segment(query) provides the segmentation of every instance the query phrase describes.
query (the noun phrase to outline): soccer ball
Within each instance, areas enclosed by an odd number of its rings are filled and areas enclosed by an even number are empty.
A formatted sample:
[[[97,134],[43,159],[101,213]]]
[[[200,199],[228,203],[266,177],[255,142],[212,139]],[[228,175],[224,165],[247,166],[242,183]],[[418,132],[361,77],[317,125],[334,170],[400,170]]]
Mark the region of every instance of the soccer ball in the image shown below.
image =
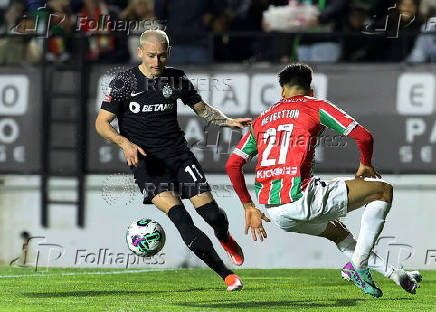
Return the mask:
[[[157,222],[147,218],[135,220],[127,229],[126,237],[128,248],[138,256],[148,257],[157,254],[163,247],[165,243],[165,233],[161,225]]]

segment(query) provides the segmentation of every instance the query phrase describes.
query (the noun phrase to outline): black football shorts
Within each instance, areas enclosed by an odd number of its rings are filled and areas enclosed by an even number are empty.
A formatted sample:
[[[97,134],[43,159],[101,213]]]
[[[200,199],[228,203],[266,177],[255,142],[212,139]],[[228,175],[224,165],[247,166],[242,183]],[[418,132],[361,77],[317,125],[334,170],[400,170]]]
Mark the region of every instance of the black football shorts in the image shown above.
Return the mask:
[[[153,156],[149,154],[146,156],[138,155],[138,166],[130,166],[134,175],[136,184],[138,185],[144,197],[143,204],[150,204],[152,199],[160,193],[167,191],[174,191],[180,195],[182,199],[187,199],[197,195],[212,190],[206,180],[204,172],[198,161],[192,152],[188,150],[174,156],[170,156],[159,158]]]

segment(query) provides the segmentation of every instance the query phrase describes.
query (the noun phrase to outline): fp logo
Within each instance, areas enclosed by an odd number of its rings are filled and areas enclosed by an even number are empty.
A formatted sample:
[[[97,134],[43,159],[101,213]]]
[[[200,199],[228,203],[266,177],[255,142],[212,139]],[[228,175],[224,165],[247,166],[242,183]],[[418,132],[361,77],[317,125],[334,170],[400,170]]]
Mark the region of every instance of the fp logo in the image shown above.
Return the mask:
[[[11,266],[26,267],[34,267],[36,273],[41,266],[45,266],[47,271],[49,266],[54,262],[62,257],[64,253],[64,249],[61,245],[57,244],[49,243],[45,241],[46,238],[42,236],[35,236],[27,239],[23,246],[22,252],[20,256],[12,260],[10,263]]]
[[[29,18],[29,16],[25,15],[10,29],[11,33],[28,35],[31,34],[38,36],[40,38],[48,38],[49,32],[51,25],[59,25],[63,23],[65,19],[65,15],[57,14],[53,13],[48,15],[47,17],[43,14],[36,13],[34,18]],[[47,11],[47,4],[44,4],[44,6],[38,8],[37,11]]]
[[[386,265],[385,270],[387,270],[389,264],[390,264],[396,267],[400,267],[403,262],[408,260],[412,258],[415,253],[415,249],[411,245],[403,243],[396,242],[396,237],[392,236],[383,236],[378,239],[375,245],[378,248],[383,249],[383,252],[380,252],[380,256],[385,259],[385,263]]]
[[[415,19],[415,15],[412,16],[409,12],[400,11],[395,4],[394,6],[387,9],[387,13],[385,19],[385,23],[383,28],[378,28],[373,24],[365,25],[364,30],[362,30],[362,33],[372,35],[386,35],[387,38],[398,38],[399,36],[400,27],[405,28],[412,24]],[[405,17],[408,22],[402,26],[401,23],[403,16]]]

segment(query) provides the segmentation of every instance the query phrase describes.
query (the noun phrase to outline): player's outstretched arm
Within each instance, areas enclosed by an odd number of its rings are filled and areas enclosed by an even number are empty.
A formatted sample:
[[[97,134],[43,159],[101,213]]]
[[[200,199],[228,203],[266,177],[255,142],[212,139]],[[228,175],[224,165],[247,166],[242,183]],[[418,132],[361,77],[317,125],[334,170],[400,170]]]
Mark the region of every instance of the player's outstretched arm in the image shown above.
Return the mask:
[[[257,241],[256,232],[262,242],[264,238],[267,238],[267,234],[263,227],[262,220],[269,222],[271,221],[255,206],[247,189],[242,169],[244,164],[247,162],[247,158],[242,157],[233,153],[230,157],[226,165],[226,170],[234,189],[241,201],[244,207],[246,224],[245,229],[245,234],[248,234],[248,230],[251,228],[252,237],[254,241]],[[245,141],[250,134],[249,132],[246,137],[243,138],[238,146],[245,142]]]
[[[220,127],[243,128],[249,126],[251,123],[251,118],[239,118],[233,119],[226,116],[220,111],[212,107],[203,101],[201,101],[195,104],[194,104],[193,108],[196,114],[200,117],[205,119],[209,123]]]
[[[103,109],[100,109],[99,113],[96,120],[95,125],[97,133],[102,137],[119,146],[123,150],[124,154],[129,166],[132,165],[136,166],[138,163],[138,152],[145,156],[146,156],[146,152],[140,147],[135,144],[130,142],[127,138],[119,134],[109,123],[117,116],[115,114],[110,112]]]

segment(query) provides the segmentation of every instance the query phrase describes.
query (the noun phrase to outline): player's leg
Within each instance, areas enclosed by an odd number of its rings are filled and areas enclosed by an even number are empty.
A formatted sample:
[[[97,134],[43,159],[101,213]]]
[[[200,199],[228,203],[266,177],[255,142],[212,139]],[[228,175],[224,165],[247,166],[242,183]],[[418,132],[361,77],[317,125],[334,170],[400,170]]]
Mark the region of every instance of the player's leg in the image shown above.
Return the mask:
[[[345,224],[337,220],[328,222],[326,230],[322,233],[317,236],[323,237],[335,243],[338,250],[342,252],[347,258],[351,259],[355,250],[356,242],[354,238],[352,233],[347,229]],[[373,251],[371,251],[369,261],[369,267],[377,271],[385,276],[385,277],[389,278],[393,272],[393,266],[387,266],[384,260],[380,257]]]
[[[160,160],[155,159],[151,156],[147,156],[147,162],[144,157],[140,158],[139,164],[135,167],[131,166],[134,174],[135,180],[144,196],[144,204],[148,204],[152,203],[159,209],[168,215],[169,218],[175,225],[187,247],[194,252],[194,254],[202,260],[224,279],[233,274],[232,270],[228,270],[213,248],[212,244],[208,237],[200,230],[195,226],[191,217],[185,209],[178,193],[174,192],[175,188],[175,179],[168,165]]]
[[[383,229],[386,217],[392,205],[393,192],[393,188],[389,183],[367,179],[354,179],[346,181],[348,192],[348,211],[352,211],[360,207],[365,206],[361,221],[361,226],[358,239],[352,259],[354,266],[358,269],[366,269],[368,266],[368,260],[375,243]]]
[[[358,178],[345,181],[347,188],[347,213],[359,208],[365,206],[361,221],[361,226],[359,235],[352,258],[342,270],[350,273],[351,278],[355,286],[367,293],[375,297],[382,297],[382,290],[376,286],[368,266],[368,262],[370,254],[384,226],[385,218],[391,207],[393,189],[391,185],[380,180]]]
[[[395,268],[390,265],[386,265],[385,261],[373,251],[371,251],[369,259],[369,267],[375,270],[391,280],[408,292],[415,293],[415,289],[419,287],[419,283],[422,279],[421,274],[417,271],[407,272],[402,269]],[[351,233],[342,222],[335,220],[328,223],[324,232],[317,236],[328,238],[327,239],[335,243],[337,247],[347,258],[351,259],[355,249],[356,241]],[[342,269],[341,274],[344,279],[351,281],[352,278],[350,272]]]
[[[216,237],[220,240],[224,242],[228,240],[229,233],[228,231],[229,225],[228,220],[226,214],[223,209],[220,208],[215,201],[210,191],[193,196],[189,199],[200,216],[214,229]]]
[[[152,203],[159,209],[167,214],[169,218],[175,225],[187,247],[199,258],[203,261],[212,269],[225,280],[229,278],[229,276],[234,275],[232,271],[227,268],[214,249],[212,243],[205,233],[196,227],[191,217],[185,208],[178,195],[173,192],[167,191],[156,195],[152,200]]]
[[[226,214],[223,209],[219,208],[210,191],[198,194],[190,198],[190,200],[196,210],[197,213],[201,215],[204,220],[214,229],[216,236],[231,260],[234,264],[239,266],[243,264],[244,257],[242,249],[229,232],[228,230],[229,226],[228,220]]]
[[[183,164],[178,166],[177,180],[180,186],[180,193],[183,198],[190,199],[196,210],[208,224],[212,226],[218,239],[234,264],[241,265],[244,261],[242,250],[238,244],[234,240],[228,231],[228,220],[224,210],[219,207],[213,198],[210,187],[206,180],[204,172],[200,164],[191,151],[180,156],[179,161]]]

